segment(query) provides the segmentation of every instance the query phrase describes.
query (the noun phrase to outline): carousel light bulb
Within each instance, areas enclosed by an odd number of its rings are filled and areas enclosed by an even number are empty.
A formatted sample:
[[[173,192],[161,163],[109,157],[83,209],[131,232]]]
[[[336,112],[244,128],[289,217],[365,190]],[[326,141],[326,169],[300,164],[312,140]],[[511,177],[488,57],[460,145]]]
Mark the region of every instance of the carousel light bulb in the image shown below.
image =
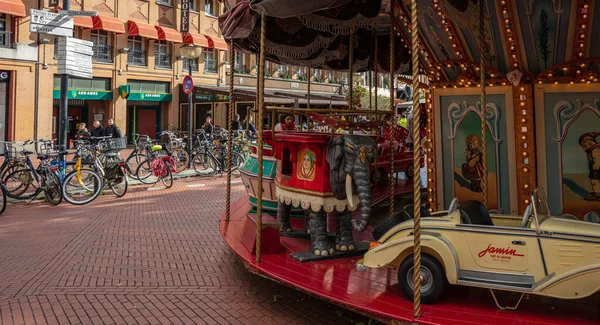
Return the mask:
[[[563,67],[563,71],[567,71],[568,69],[568,67]]]
[[[528,121],[524,118],[522,118],[521,121],[522,123],[526,123]]]
[[[572,85],[574,84],[574,81],[572,81],[568,82]]]
[[[530,202],[530,201],[526,199],[524,202],[526,203],[524,204],[529,204]]]
[[[528,168],[526,167],[524,167],[523,170],[523,172],[528,172]]]
[[[524,188],[527,189],[529,188],[529,185],[528,184],[524,184]]]
[[[557,85],[560,83],[557,81],[555,81],[554,84]]]
[[[520,91],[522,92],[526,90],[525,89],[524,87],[520,87]]]
[[[529,154],[526,152],[524,152],[522,153],[523,157],[525,157]]]

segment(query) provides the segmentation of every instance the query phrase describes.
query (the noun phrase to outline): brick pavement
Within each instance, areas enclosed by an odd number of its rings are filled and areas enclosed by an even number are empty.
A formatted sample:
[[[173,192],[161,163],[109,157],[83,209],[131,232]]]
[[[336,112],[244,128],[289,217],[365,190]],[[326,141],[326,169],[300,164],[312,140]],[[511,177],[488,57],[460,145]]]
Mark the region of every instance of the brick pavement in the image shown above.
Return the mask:
[[[195,177],[176,180],[172,189],[148,191],[146,186],[131,187],[126,196],[120,199],[108,194],[85,206],[74,206],[64,203],[54,208],[43,202],[10,204],[0,219],[0,324],[354,324],[368,321],[363,317],[258,276],[249,274],[219,236],[218,219],[224,208],[225,177],[205,179]],[[246,193],[238,180],[234,179],[233,201]],[[187,187],[201,183],[207,186]]]

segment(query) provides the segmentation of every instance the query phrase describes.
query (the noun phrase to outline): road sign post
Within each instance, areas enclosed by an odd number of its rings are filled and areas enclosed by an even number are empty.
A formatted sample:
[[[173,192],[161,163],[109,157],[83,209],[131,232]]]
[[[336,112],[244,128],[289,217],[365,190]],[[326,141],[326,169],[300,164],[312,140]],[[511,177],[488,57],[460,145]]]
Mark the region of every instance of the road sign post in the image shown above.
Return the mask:
[[[67,149],[68,116],[68,87],[69,75],[65,73],[61,74],[60,91],[59,121],[59,150],[61,154],[60,159],[61,163],[66,161],[66,156],[64,153]],[[63,0],[63,10],[70,11],[70,0]]]
[[[69,16],[61,15],[52,12],[33,9],[30,9],[30,32],[42,33],[57,36],[65,36],[72,37],[74,27],[73,18]]]

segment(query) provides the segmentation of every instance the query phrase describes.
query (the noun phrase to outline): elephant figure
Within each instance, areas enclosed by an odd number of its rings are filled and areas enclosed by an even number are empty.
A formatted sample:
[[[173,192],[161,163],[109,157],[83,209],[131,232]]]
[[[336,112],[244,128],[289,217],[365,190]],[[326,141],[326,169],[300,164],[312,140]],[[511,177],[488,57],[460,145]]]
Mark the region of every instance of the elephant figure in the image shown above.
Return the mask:
[[[351,213],[347,208],[342,212],[336,212],[336,234],[335,251],[351,251],[356,249],[352,234],[352,225],[356,231],[364,231],[367,227],[371,212],[371,200],[369,170],[375,155],[376,144],[370,137],[358,135],[346,135],[335,138],[328,144],[326,158],[330,168],[330,185],[335,199],[342,201],[348,201],[348,207],[353,208],[360,202],[361,215],[358,220],[352,220]],[[312,252],[318,256],[327,256],[334,253],[334,249],[330,247],[327,236],[327,213],[322,209],[316,212],[309,208],[306,214],[305,231],[311,235]],[[278,208],[278,220],[281,225],[280,232],[291,232],[290,215],[291,206],[280,202]],[[355,202],[353,193],[357,193],[359,202]]]

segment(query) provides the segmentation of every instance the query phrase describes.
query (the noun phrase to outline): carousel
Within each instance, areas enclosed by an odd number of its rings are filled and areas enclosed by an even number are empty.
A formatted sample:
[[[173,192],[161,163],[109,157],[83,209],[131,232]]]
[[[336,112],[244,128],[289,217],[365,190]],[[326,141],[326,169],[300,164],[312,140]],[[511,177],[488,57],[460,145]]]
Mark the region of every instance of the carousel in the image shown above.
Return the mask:
[[[234,50],[258,55],[257,141],[240,174],[249,196],[231,203],[231,172],[228,177],[226,206],[219,225],[223,239],[242,260],[249,271],[386,323],[451,324],[596,324],[600,322],[600,112],[600,22],[600,5],[590,0],[551,1],[403,0],[333,1],[229,0],[219,22],[233,61]],[[310,108],[310,79],[307,109],[270,107],[264,104],[264,61],[310,68],[349,71],[348,93],[353,94],[353,73],[366,72],[376,80],[380,73],[413,86],[412,118],[406,128],[397,122],[393,83],[389,110],[381,110],[377,104],[377,81],[369,95],[369,107],[357,107],[349,95],[347,109]],[[264,129],[263,118],[279,114],[303,116],[320,127],[304,130],[291,124]],[[370,225],[374,206],[387,203],[389,214],[377,226]],[[400,195],[411,195],[414,204],[395,210],[395,199]],[[235,107],[234,72],[229,74],[230,108]],[[230,130],[234,111],[229,109]]]

